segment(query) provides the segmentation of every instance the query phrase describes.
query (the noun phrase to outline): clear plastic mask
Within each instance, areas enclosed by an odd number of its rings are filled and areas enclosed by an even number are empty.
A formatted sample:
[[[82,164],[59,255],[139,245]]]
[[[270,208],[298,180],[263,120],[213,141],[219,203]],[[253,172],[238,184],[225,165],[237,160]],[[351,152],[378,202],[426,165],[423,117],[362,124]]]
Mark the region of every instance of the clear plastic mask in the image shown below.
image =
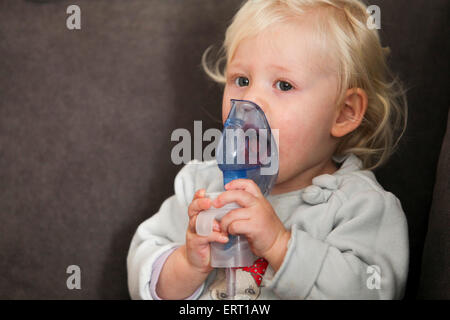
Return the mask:
[[[256,103],[246,100],[241,100],[231,99],[231,109],[224,125],[222,136],[217,148],[216,157],[219,167],[223,171],[225,184],[232,180],[240,178],[252,179],[260,188],[262,193],[267,196],[275,183],[278,175],[279,164],[278,153],[278,148],[267,119],[263,111]]]

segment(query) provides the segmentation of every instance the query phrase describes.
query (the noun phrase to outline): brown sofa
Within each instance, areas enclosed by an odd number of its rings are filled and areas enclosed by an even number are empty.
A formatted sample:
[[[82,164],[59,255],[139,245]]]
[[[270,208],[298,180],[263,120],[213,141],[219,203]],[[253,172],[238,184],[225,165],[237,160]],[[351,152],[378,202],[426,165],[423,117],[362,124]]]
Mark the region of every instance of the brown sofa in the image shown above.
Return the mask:
[[[79,0],[75,2],[81,9],[81,30],[68,30],[66,9],[74,1],[45,1],[1,0],[0,6],[0,299],[128,299],[126,257],[130,242],[138,224],[156,212],[164,199],[173,194],[173,178],[181,166],[171,163],[170,152],[175,143],[169,139],[174,128],[185,128],[193,132],[193,120],[203,120],[203,128],[221,128],[221,88],[207,79],[200,67],[201,54],[212,43],[220,44],[227,25],[240,4],[241,0],[95,0]],[[447,122],[448,104],[448,32],[445,28],[449,2],[445,0],[373,1],[382,8],[382,42],[392,48],[392,67],[407,84],[410,109],[408,129],[397,153],[386,166],[375,172],[385,188],[398,196],[407,215],[411,244],[410,270],[406,298],[449,298],[449,209],[448,205],[449,143],[448,134],[437,166]],[[81,290],[69,290],[66,285],[69,265],[78,265],[81,269]],[[422,262],[423,245],[426,253]]]

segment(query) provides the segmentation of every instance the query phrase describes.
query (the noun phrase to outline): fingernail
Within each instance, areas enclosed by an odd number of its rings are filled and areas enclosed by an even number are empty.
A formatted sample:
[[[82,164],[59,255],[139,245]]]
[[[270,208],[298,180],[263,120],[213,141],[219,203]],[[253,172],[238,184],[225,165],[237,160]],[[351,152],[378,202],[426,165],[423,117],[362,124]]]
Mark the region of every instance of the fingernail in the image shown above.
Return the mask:
[[[223,236],[220,238],[224,241],[228,241],[227,242],[229,241],[228,237],[224,236]]]

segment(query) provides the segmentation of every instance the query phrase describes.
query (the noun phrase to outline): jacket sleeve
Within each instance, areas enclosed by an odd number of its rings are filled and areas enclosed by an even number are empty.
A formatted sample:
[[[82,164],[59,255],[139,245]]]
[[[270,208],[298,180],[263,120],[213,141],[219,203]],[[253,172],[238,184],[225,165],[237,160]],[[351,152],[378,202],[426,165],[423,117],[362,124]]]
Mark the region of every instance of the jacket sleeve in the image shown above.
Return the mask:
[[[140,299],[151,300],[152,298],[149,288],[153,265],[157,258],[166,251],[184,244],[187,226],[189,221],[187,211],[189,205],[193,197],[195,190],[193,175],[195,175],[196,166],[189,163],[183,167],[177,175],[174,182],[175,194],[164,201],[160,207],[159,211],[139,225],[132,239],[129,249],[127,257],[128,286],[130,295],[132,299]]]
[[[345,199],[335,214],[334,225],[332,229],[324,239],[316,239],[295,224],[291,227],[291,238],[288,244],[287,252],[282,264],[268,285],[283,299],[402,299],[408,271],[409,249],[408,243],[407,224],[400,202],[392,193],[375,190],[361,192]]]

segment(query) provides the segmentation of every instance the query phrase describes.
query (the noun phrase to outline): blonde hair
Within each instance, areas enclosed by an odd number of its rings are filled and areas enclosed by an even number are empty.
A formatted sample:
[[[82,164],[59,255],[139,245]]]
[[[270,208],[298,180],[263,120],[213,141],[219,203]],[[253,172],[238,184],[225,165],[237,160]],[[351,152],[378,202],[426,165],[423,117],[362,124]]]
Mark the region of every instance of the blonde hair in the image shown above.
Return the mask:
[[[226,84],[226,67],[232,59],[239,43],[246,37],[255,35],[271,25],[301,16],[306,10],[318,8],[326,14],[314,20],[317,25],[320,36],[332,42],[337,51],[339,88],[337,106],[341,105],[347,89],[354,88],[361,88],[368,94],[368,106],[361,124],[354,130],[340,139],[334,155],[341,156],[350,153],[357,155],[362,161],[364,169],[372,170],[384,164],[394,152],[406,128],[407,120],[407,105],[405,92],[397,78],[393,77],[387,64],[386,57],[389,52],[389,48],[382,48],[377,29],[370,30],[366,25],[369,18],[366,6],[358,0],[249,0],[244,2],[226,31],[225,39],[212,66],[208,62],[208,55],[213,46],[208,47],[202,57],[202,66],[207,75],[213,80],[221,84]],[[401,127],[401,133],[397,132]]]

